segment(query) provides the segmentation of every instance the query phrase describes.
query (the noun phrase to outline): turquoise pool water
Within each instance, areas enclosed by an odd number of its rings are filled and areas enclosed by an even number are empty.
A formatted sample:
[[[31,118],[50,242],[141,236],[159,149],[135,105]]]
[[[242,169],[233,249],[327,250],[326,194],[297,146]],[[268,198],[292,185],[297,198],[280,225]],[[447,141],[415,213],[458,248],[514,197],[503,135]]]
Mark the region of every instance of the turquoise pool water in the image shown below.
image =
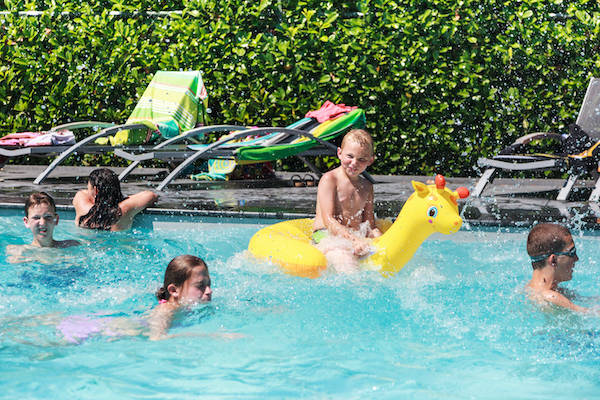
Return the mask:
[[[61,212],[62,221],[54,232],[57,239],[82,238],[88,244],[62,251],[60,261],[50,261],[55,254],[45,255],[46,260],[9,264],[4,256],[0,258],[0,398],[18,398],[231,398],[434,399],[501,398],[600,398],[600,317],[582,316],[563,311],[545,310],[528,302],[520,291],[531,273],[524,247],[526,231],[464,230],[453,236],[436,236],[426,241],[406,267],[390,280],[370,271],[344,276],[329,274],[312,281],[282,274],[275,267],[252,260],[244,251],[250,238],[266,221],[239,219],[193,218],[143,216],[133,231],[125,233],[101,233],[78,230],[72,223],[73,214]],[[199,254],[208,262],[213,283],[213,302],[179,317],[170,332],[177,336],[163,341],[150,341],[140,335],[116,337],[92,336],[78,344],[67,342],[56,325],[69,316],[118,317],[134,321],[157,303],[154,294],[170,258],[183,253]],[[574,232],[579,258],[572,281],[565,285],[577,294],[577,304],[592,306],[600,304],[598,262],[599,236]],[[0,248],[29,241],[30,235],[23,226],[20,210],[1,210]]]

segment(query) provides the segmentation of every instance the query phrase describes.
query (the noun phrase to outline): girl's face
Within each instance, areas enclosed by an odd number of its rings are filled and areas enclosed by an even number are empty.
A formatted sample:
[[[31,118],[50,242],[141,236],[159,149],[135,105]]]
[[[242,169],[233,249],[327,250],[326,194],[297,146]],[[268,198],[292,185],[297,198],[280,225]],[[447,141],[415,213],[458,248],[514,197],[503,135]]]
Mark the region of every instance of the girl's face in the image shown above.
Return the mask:
[[[211,282],[208,270],[205,266],[200,265],[193,268],[191,275],[183,284],[179,291],[180,292],[179,301],[183,303],[193,303],[210,301],[212,296]]]

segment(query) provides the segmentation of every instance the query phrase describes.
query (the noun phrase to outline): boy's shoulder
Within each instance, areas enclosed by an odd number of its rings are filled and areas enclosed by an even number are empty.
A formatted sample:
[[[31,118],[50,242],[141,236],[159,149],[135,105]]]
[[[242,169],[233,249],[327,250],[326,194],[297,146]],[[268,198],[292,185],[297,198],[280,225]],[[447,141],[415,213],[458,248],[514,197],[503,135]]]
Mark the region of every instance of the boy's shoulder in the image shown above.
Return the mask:
[[[339,179],[339,174],[340,166],[329,171],[324,173],[319,180],[319,185],[324,184],[329,184],[329,185],[333,184],[336,185]]]
[[[532,290],[531,297],[539,302],[550,303],[561,307],[570,308],[574,306],[571,300],[557,290],[549,289],[545,289],[538,291]]]

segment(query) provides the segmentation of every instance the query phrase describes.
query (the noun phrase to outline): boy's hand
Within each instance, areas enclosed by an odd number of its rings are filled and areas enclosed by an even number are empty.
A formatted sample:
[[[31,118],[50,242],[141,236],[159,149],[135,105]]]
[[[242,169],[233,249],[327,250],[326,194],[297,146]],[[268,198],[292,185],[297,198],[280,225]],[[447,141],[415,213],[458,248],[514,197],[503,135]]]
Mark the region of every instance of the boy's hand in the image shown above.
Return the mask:
[[[353,254],[357,257],[361,257],[367,255],[370,251],[371,253],[371,245],[370,241],[364,238],[354,237],[352,240],[353,250]]]

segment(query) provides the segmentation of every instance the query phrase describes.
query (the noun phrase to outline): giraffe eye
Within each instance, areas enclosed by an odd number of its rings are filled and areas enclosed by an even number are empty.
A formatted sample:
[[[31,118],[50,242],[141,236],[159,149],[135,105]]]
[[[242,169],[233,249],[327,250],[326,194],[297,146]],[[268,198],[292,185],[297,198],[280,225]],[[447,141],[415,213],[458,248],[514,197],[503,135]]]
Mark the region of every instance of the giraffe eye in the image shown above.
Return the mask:
[[[438,210],[435,206],[433,206],[428,209],[427,214],[430,217],[435,218],[437,216]]]

